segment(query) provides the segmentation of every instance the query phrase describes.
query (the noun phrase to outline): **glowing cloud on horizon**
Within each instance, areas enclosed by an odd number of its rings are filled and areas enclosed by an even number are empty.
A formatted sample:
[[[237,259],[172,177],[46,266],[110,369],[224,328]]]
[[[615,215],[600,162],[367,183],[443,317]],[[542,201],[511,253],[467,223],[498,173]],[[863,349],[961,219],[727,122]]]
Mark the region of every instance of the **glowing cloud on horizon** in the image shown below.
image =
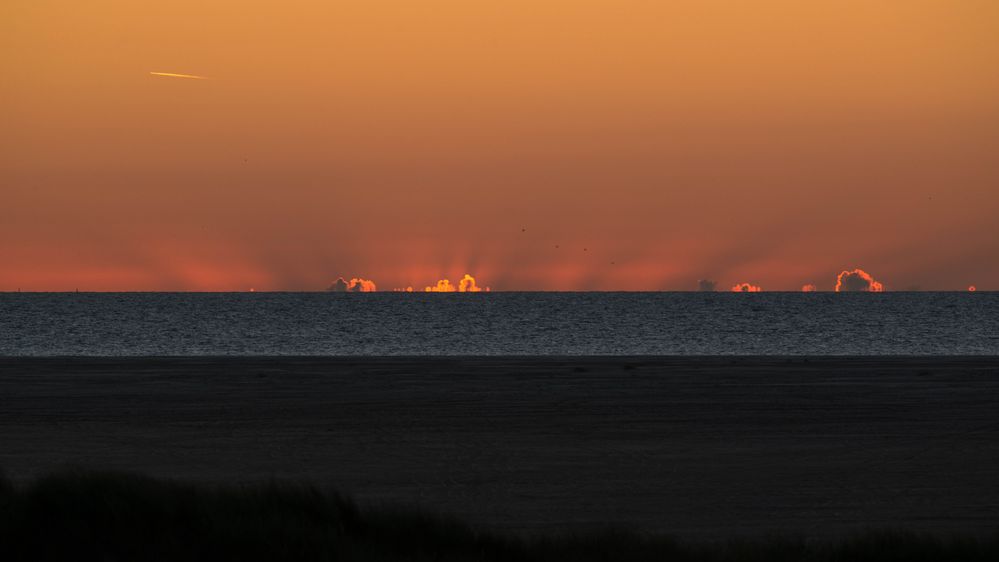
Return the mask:
[[[426,286],[424,290],[427,292],[456,292],[457,288],[453,285],[452,285],[448,279],[442,279],[437,282],[435,286]]]
[[[457,286],[453,284],[447,279],[441,279],[434,285],[425,287],[424,292],[489,292],[491,288],[487,287],[483,288],[478,286],[474,277],[466,273]]]
[[[968,288],[968,292],[973,292],[977,291],[977,289],[975,285],[970,285]]]
[[[160,72],[149,72],[150,75],[155,76],[173,78],[191,79],[200,80],[206,80],[211,79],[204,76],[185,74],[174,73]]]
[[[349,285],[348,290],[358,292],[374,292],[378,289],[373,281],[359,278],[352,278]]]
[[[326,289],[331,292],[373,292],[377,291],[376,285],[373,281],[360,278],[353,278],[348,282],[341,277],[339,277]]]
[[[876,280],[868,273],[861,269],[857,268],[849,271],[845,270],[838,275],[835,290],[837,292],[884,292],[884,285]]]
[[[813,284],[806,284],[802,286],[801,291],[804,292],[815,292],[817,291],[817,287]]]
[[[731,292],[762,292],[762,288],[759,286],[753,285],[749,283],[740,283],[732,287]]]
[[[475,278],[470,275],[466,273],[459,283],[459,292],[482,292],[483,288],[478,287]],[[489,291],[488,287],[483,290]]]

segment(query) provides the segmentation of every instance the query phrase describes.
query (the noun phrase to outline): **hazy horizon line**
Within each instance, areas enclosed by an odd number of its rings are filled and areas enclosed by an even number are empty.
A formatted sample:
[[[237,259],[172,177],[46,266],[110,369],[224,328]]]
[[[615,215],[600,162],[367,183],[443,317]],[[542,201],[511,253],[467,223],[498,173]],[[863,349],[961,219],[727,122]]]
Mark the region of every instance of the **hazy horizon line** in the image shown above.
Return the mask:
[[[288,289],[286,290],[57,290],[0,290],[0,294],[229,294],[256,293],[287,294],[291,293],[302,294],[318,293],[327,294],[405,294],[409,295],[424,294],[479,294],[502,293],[560,293],[629,294],[676,293],[719,294],[752,294],[769,293],[773,294],[844,293],[990,293],[999,291],[988,289],[979,289],[972,291],[965,289],[909,289],[874,291],[846,291],[824,290],[805,291],[797,290],[769,290],[750,292],[725,290],[707,291],[692,289],[642,290],[546,290],[542,289],[532,290],[497,290],[474,292],[400,291],[396,290],[378,291],[361,291],[339,292],[326,289],[308,290],[298,290]]]

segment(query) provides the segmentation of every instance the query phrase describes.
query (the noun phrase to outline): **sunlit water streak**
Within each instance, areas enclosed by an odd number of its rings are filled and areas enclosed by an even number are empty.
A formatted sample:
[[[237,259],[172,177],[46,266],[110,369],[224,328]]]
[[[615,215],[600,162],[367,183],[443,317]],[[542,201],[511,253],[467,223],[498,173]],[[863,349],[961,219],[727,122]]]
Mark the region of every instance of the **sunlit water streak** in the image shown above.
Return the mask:
[[[118,293],[0,294],[0,355],[92,355],[96,356],[193,355],[823,355],[999,355],[999,293],[774,293],[734,294],[720,293],[411,293]]]

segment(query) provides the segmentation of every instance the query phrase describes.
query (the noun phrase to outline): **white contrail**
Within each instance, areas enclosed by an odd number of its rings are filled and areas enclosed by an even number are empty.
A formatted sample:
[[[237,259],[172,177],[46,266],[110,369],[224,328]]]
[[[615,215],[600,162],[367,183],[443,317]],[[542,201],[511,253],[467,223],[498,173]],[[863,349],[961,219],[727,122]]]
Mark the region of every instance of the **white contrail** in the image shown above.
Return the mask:
[[[210,79],[207,77],[194,75],[173,73],[161,72],[149,72],[150,75],[166,77],[179,78],[196,79],[201,80]]]

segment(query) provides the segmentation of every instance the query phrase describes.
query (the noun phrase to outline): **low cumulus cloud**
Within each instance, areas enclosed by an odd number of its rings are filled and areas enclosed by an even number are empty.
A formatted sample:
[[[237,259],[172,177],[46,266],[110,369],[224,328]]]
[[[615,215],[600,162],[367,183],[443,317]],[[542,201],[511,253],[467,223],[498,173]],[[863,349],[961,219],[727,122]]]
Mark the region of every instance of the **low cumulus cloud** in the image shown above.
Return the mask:
[[[884,285],[873,278],[870,274],[860,268],[848,271],[844,270],[838,275],[835,290],[837,292],[884,292]]]
[[[759,286],[753,285],[749,283],[740,283],[732,287],[730,291],[737,292],[762,292],[762,288]]]
[[[456,292],[457,288],[447,279],[443,279],[438,281],[434,286],[425,286],[425,292]]]
[[[816,285],[812,284],[806,284],[802,286],[801,291],[804,292],[815,292],[818,290],[817,289]]]
[[[698,281],[698,290],[704,292],[711,292],[715,291],[717,283],[715,281],[707,279],[702,279]]]
[[[348,281],[339,276],[330,286],[326,289],[331,292],[374,292],[378,289],[373,281],[360,278],[353,278]]]
[[[454,285],[447,279],[441,279],[435,285],[425,287],[424,292],[475,292],[490,291],[489,287],[482,288],[478,286],[475,278],[469,274],[465,274],[463,278],[459,281],[458,285]]]
[[[459,283],[459,292],[480,292],[484,290],[477,285],[475,278],[466,273]],[[488,287],[484,289],[489,291]]]

